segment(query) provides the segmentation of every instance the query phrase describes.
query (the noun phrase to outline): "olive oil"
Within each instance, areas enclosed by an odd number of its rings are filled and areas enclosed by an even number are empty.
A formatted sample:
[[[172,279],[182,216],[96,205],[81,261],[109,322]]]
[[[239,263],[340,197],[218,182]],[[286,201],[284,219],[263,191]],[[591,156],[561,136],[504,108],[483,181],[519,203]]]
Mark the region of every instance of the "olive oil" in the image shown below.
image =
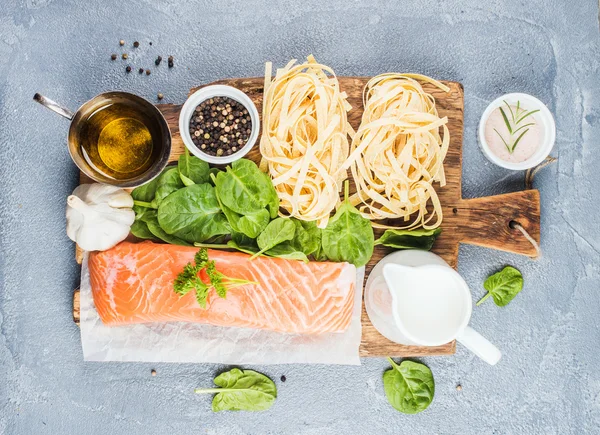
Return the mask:
[[[151,118],[146,118],[143,112],[127,102],[109,103],[95,109],[82,121],[78,138],[81,153],[88,164],[109,178],[123,180],[136,177],[148,170],[158,156],[160,145],[160,129],[153,123]]]

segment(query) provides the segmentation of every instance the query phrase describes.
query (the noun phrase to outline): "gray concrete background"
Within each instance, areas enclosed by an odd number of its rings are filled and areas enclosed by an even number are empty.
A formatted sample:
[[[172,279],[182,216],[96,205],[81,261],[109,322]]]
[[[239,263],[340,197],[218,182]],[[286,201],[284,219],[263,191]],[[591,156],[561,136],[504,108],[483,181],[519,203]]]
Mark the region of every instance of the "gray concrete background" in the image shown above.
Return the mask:
[[[308,0],[284,4],[260,2],[148,0],[0,0],[0,433],[15,435],[56,434],[306,434],[551,434],[600,433],[599,295],[600,220],[598,210],[600,107],[598,78],[600,43],[596,0],[498,0],[373,2]],[[342,75],[372,75],[386,71],[417,72],[465,84],[464,197],[473,197],[520,190],[524,175],[496,168],[483,157],[476,142],[476,124],[487,103],[504,92],[519,91],[536,95],[554,111],[557,123],[556,164],[542,171],[534,182],[542,195],[542,259],[537,261],[481,248],[462,246],[459,269],[479,298],[485,277],[508,263],[522,269],[526,288],[508,307],[498,308],[490,301],[474,310],[472,323],[501,348],[505,356],[496,367],[489,367],[459,346],[456,356],[425,358],[436,379],[436,398],[428,410],[416,416],[403,415],[388,406],[380,377],[389,364],[382,358],[364,359],[361,367],[313,366],[302,365],[253,367],[277,379],[285,373],[287,383],[278,382],[279,399],[268,413],[211,413],[209,396],[194,396],[193,387],[210,384],[219,365],[83,363],[79,333],[71,318],[71,295],[80,274],[64,229],[64,202],[78,180],[65,145],[68,123],[32,102],[36,90],[73,108],[98,93],[113,89],[129,90],[152,100],[159,91],[165,94],[165,102],[182,102],[191,86],[226,77],[262,75],[266,59],[282,65],[293,57],[301,58],[311,53]],[[149,76],[125,75],[123,61],[110,62],[110,53],[122,53],[117,40],[141,41],[139,50],[128,49],[133,66],[151,66],[156,54],[174,54],[177,66],[168,72],[165,64]]]

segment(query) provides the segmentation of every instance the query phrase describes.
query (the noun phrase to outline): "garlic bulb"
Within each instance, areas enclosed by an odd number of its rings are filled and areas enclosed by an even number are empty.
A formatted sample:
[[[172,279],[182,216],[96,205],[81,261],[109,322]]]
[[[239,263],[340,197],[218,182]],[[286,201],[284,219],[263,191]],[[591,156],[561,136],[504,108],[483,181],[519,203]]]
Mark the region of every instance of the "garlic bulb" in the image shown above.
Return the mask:
[[[135,212],[131,209],[133,202],[131,195],[122,189],[112,186],[96,183],[92,184],[84,184],[77,187],[67,199],[66,217],[67,221],[67,236],[86,251],[100,251],[107,250],[126,238],[135,219]]]

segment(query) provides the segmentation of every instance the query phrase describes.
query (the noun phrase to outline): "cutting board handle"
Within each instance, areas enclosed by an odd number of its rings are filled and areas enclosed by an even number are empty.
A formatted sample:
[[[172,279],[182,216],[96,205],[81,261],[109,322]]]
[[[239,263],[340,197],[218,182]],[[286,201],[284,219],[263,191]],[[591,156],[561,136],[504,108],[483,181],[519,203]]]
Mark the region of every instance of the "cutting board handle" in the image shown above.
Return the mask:
[[[461,200],[458,206],[452,210],[454,217],[461,220],[461,242],[534,257],[539,254],[532,244],[514,224],[519,224],[539,245],[540,239],[540,199],[538,190],[526,190],[523,191],[481,198]]]

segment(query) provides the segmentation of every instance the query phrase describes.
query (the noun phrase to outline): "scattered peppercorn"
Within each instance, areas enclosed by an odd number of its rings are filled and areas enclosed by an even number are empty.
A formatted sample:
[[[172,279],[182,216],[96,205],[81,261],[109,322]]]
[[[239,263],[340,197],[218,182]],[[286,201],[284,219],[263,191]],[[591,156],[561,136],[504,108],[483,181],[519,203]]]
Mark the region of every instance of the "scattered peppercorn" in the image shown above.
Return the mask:
[[[150,75],[151,73],[152,72],[148,69],[146,69],[146,75]]]
[[[140,45],[138,41],[134,41],[133,46],[136,48],[140,46],[138,45]]]
[[[117,55],[116,54],[112,54],[111,56],[111,60],[113,60],[113,61],[117,59]]]
[[[168,59],[168,67],[171,68],[174,66],[174,58],[173,56],[169,56]]]
[[[153,43],[150,41],[149,44],[150,45],[152,46]]]
[[[125,41],[121,39],[119,42],[120,47],[121,46],[124,46],[125,45]]]
[[[282,375],[281,378],[280,378],[282,382],[286,382],[286,376],[284,375]]]
[[[162,93],[158,93],[157,96],[158,99],[161,100],[165,97],[164,96]]]
[[[189,131],[193,143],[204,152],[213,156],[227,156],[239,151],[249,139],[252,125],[252,121],[248,112],[242,104],[228,97],[214,97],[200,103],[194,110],[194,115],[190,118]],[[236,131],[234,121],[242,122],[239,120],[243,120],[246,128]]]
[[[458,391],[462,391],[462,385],[458,384],[456,387],[457,392]]]
[[[161,55],[160,57],[159,55],[155,61],[155,65],[157,66],[161,63],[162,59]]]
[[[127,53],[123,53],[122,55],[122,59],[126,60],[128,58],[128,54]]]
[[[144,68],[139,68],[138,71],[139,74],[143,74],[144,72]]]
[[[132,69],[131,66],[127,66],[126,68],[126,72],[129,73],[130,73]]]
[[[156,370],[152,369],[151,372],[151,376],[156,376],[157,374]]]

